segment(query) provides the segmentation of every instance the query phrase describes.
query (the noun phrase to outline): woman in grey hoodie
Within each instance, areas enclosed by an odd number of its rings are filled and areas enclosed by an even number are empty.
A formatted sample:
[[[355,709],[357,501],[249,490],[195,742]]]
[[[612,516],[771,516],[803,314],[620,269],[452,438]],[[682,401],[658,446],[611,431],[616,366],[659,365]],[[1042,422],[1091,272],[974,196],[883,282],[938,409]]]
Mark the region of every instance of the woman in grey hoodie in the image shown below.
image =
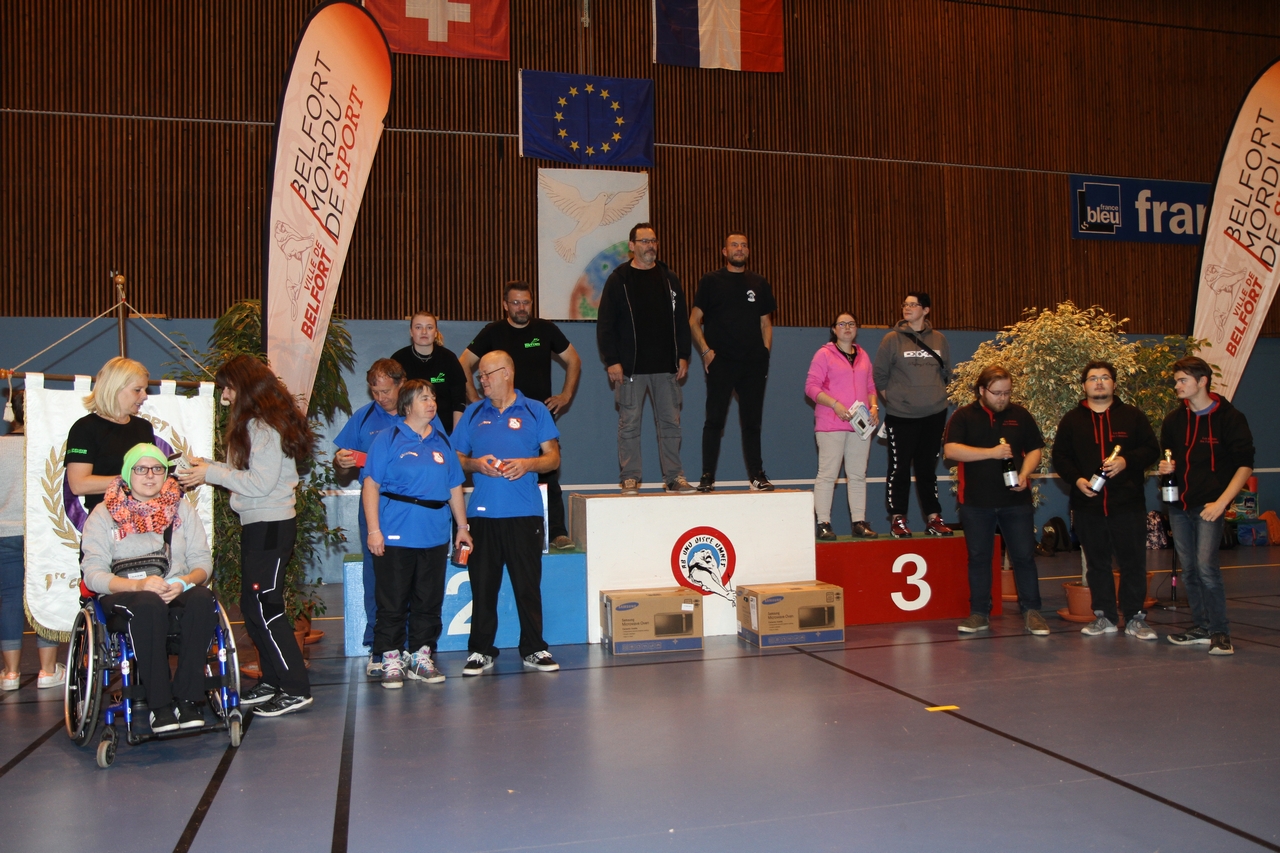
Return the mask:
[[[316,439],[289,391],[265,364],[248,355],[234,357],[219,369],[214,379],[222,391],[221,402],[230,408],[226,430],[225,462],[198,460],[178,478],[189,489],[205,483],[224,486],[230,493],[230,504],[242,521],[241,544],[241,609],[247,631],[258,650],[261,673],[260,683],[241,697],[241,704],[254,708],[257,716],[273,717],[303,709],[312,703],[308,675],[284,606],[285,568],[292,556],[297,533],[294,493],[299,481],[297,463],[309,459]]]

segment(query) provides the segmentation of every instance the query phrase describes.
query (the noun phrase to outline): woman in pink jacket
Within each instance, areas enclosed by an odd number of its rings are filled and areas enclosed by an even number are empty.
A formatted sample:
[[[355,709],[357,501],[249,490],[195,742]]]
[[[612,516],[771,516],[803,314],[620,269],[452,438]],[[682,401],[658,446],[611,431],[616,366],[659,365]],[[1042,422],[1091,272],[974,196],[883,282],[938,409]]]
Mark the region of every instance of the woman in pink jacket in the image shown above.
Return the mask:
[[[848,502],[854,538],[874,538],[878,536],[865,521],[866,495],[866,469],[873,432],[868,429],[866,437],[861,436],[852,423],[860,402],[867,410],[866,418],[872,428],[879,425],[879,413],[870,355],[855,344],[858,328],[857,320],[847,312],[838,315],[831,327],[831,340],[817,351],[809,368],[805,387],[806,395],[815,402],[815,428],[818,451],[818,467],[814,489],[814,501],[817,520],[817,540],[828,541],[837,539],[830,523],[835,481],[843,464],[846,472]]]

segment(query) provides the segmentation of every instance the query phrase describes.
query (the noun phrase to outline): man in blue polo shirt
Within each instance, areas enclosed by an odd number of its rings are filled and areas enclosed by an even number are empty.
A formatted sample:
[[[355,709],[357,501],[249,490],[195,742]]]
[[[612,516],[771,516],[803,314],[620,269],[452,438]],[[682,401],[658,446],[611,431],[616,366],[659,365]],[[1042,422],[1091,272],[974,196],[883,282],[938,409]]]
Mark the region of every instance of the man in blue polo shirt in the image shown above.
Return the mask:
[[[366,454],[376,437],[383,431],[394,427],[402,421],[396,413],[399,393],[405,377],[404,368],[389,357],[376,360],[368,370],[366,378],[370,395],[373,401],[357,410],[348,421],[334,441],[337,450],[334,456],[335,473],[339,484],[346,485],[358,477],[363,463],[361,454]],[[362,505],[358,515],[359,536],[363,557],[363,584],[366,625],[362,641],[365,646],[372,647],[376,614],[375,581],[372,556],[367,545],[368,533],[366,517]],[[365,670],[369,676],[381,671],[381,656],[371,654]]]
[[[519,649],[525,667],[545,672],[559,670],[542,636],[541,559],[544,537],[543,511],[537,475],[557,469],[560,461],[559,432],[546,405],[515,390],[515,366],[506,351],[494,350],[479,359],[478,371],[485,397],[467,407],[451,439],[464,471],[473,474],[474,490],[468,506],[468,523],[475,546],[468,565],[473,605],[468,657],[462,675],[477,676],[492,668],[499,651],[494,645],[498,622],[497,605],[504,563],[510,578],[521,627]]]

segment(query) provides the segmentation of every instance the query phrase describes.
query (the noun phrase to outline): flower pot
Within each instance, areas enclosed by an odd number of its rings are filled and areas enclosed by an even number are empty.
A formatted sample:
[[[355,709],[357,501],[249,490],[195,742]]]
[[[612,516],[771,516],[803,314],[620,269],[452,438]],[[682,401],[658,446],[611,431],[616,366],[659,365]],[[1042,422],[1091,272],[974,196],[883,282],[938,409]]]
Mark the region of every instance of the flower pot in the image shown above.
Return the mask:
[[[1144,598],[1143,606],[1144,610],[1148,610],[1153,607],[1158,603],[1157,599],[1151,596],[1148,591]],[[1116,589],[1117,599],[1119,595],[1120,572],[1113,570],[1113,576]],[[1156,575],[1154,571],[1147,571],[1147,588],[1149,591],[1151,579]]]
[[[1092,608],[1091,592],[1089,588],[1078,582],[1071,582],[1062,584],[1068,600],[1068,607],[1057,611],[1058,616],[1067,621],[1079,623],[1092,622],[1095,618]]]

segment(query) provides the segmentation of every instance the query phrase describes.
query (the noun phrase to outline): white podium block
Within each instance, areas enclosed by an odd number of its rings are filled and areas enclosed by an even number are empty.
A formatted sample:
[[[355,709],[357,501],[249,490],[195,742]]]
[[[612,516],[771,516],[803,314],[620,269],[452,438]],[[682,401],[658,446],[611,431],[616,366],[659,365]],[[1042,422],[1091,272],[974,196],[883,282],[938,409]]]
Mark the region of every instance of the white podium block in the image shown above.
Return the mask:
[[[570,499],[572,528],[578,544],[587,551],[587,607],[599,601],[599,591],[611,589],[670,587],[674,582],[703,594],[704,636],[737,634],[735,590],[738,584],[773,583],[815,579],[815,548],[812,492],[806,491],[769,492],[726,492],[690,495],[592,496],[573,494]],[[597,619],[588,619],[588,641],[600,643],[601,629]]]

